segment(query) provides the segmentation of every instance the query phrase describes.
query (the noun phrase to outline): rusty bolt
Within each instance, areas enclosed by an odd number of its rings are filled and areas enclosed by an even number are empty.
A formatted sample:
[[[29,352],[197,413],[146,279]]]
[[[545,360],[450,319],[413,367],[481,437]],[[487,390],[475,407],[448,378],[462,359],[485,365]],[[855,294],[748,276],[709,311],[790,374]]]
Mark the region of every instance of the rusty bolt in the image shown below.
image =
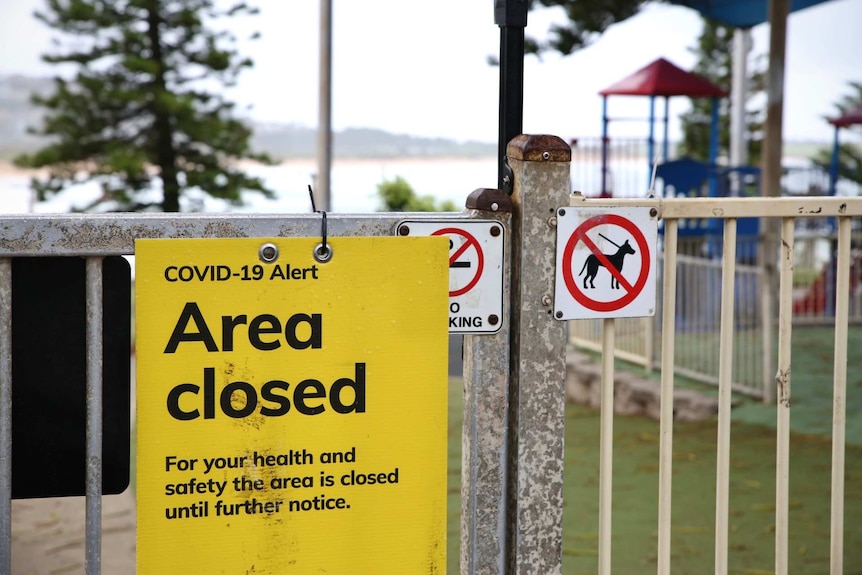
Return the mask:
[[[409,235],[410,231],[409,227],[407,225],[403,225],[399,227],[398,231],[399,235],[404,236],[405,236]]]
[[[492,314],[488,316],[488,323],[493,326],[493,325],[497,325],[499,321],[498,315]]]
[[[490,229],[490,234],[494,237],[496,237],[500,235],[501,231],[501,229],[497,226],[492,226]]]

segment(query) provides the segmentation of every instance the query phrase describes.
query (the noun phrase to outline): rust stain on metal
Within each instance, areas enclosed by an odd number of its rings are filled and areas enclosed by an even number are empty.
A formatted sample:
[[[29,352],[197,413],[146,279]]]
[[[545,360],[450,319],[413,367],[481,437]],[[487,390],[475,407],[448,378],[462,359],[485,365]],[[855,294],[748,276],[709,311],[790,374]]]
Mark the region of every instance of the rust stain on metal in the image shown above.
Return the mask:
[[[478,188],[469,194],[465,203],[466,208],[486,211],[501,212],[512,212],[513,206],[510,196],[503,190],[488,188]]]
[[[798,208],[798,213],[801,214],[818,214],[822,212],[823,210],[822,206],[820,206],[815,209],[806,210],[804,206],[802,206]]]
[[[571,162],[571,147],[563,140],[557,136],[545,135],[528,135],[522,134],[515,137],[507,146],[507,154],[509,158],[526,161]]]
[[[847,204],[846,203],[842,203],[839,207],[838,211],[840,215],[845,213],[847,208]]]
[[[207,225],[203,233],[203,237],[216,238],[227,238],[246,237],[247,235],[230,222],[225,221],[223,222],[212,222]]]
[[[59,246],[69,249],[85,252],[101,248],[108,248],[133,245],[136,238],[129,230],[117,225],[96,225],[84,222],[69,225],[58,242]]]
[[[790,408],[790,367],[786,370],[779,370],[775,378],[778,389],[778,404],[783,407]]]
[[[6,238],[0,239],[0,247],[3,251],[16,252],[25,252],[40,248],[43,242],[43,236],[40,234],[34,234],[34,226],[29,226],[21,237],[13,238]]]

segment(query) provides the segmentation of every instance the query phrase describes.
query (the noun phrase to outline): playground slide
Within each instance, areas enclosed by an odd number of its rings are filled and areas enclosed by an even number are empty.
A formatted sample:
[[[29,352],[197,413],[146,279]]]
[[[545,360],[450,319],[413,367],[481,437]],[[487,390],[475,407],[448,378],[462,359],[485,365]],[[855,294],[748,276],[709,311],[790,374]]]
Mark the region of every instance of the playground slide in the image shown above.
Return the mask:
[[[794,297],[793,312],[794,316],[811,316],[832,314],[834,309],[834,275],[833,262],[824,265],[822,270],[816,279],[805,291],[800,297]],[[850,291],[852,295],[860,286],[860,276],[862,276],[862,253],[857,253],[851,258],[850,273]]]

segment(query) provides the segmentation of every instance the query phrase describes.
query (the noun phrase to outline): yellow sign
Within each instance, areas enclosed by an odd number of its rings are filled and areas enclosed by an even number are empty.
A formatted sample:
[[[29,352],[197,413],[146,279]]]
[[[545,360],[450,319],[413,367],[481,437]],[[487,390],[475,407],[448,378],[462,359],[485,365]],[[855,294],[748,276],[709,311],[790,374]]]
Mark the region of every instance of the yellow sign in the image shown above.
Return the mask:
[[[324,264],[314,260],[315,238],[167,240],[136,241],[137,455],[138,575],[234,575],[432,573],[445,571],[446,534],[448,243],[443,237],[329,238],[333,256]]]

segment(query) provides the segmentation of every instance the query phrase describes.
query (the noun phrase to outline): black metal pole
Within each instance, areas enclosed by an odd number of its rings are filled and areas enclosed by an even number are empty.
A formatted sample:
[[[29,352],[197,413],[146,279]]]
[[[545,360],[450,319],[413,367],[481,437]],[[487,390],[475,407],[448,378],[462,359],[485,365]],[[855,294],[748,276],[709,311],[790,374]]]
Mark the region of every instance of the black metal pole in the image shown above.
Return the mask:
[[[501,29],[499,62],[500,70],[499,105],[498,162],[498,188],[512,193],[512,183],[505,157],[508,142],[523,131],[523,86],[524,78],[525,28],[527,24],[528,0],[495,0],[495,22]]]

